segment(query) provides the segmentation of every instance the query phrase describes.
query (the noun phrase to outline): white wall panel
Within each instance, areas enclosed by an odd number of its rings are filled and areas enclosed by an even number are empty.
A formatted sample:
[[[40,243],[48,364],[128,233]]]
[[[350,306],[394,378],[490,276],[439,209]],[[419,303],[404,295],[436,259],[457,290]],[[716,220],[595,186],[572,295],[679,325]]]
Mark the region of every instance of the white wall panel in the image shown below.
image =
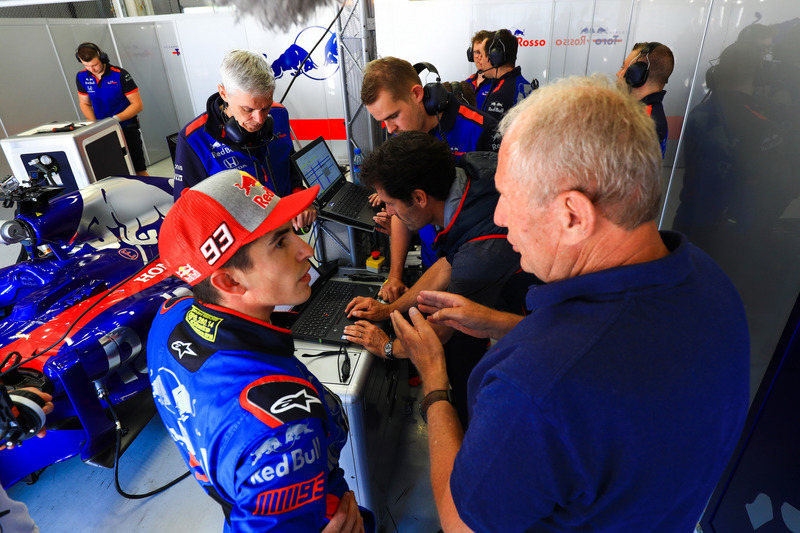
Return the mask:
[[[3,127],[0,134],[5,138],[55,120],[76,121],[79,117],[70,94],[74,87],[68,84],[58,58],[54,52],[53,42],[47,27],[38,22],[8,19],[0,21],[0,48],[9,52],[0,55],[0,70],[3,74],[0,86],[0,122]],[[0,153],[0,175],[5,176],[11,172],[4,154]]]
[[[247,49],[248,45],[246,33],[242,27],[236,23],[233,13],[218,12],[210,14],[182,15],[174,19],[179,42],[181,56],[187,74],[190,97],[195,116],[205,111],[207,98],[217,91],[217,87],[220,82],[218,70],[225,53],[232,48]]]
[[[166,72],[166,78],[177,117],[178,124],[182,127],[196,116],[189,95],[189,83],[175,21],[163,18],[157,18],[154,22],[161,51],[162,59]]]

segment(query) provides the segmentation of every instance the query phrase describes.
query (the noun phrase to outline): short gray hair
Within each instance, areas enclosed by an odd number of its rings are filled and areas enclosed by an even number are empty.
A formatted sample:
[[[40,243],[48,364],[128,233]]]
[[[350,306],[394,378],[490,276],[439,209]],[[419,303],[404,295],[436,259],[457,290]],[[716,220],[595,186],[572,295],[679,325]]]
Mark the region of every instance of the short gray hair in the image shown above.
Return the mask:
[[[518,105],[512,108],[501,121],[499,128],[506,145],[509,129],[516,133],[515,141],[504,149],[509,171],[522,191],[526,191],[539,206],[545,205],[565,190],[578,190],[585,194],[608,220],[628,230],[655,219],[661,206],[661,172],[662,156],[653,121],[626,88],[601,74],[588,77],[568,77],[535,91]]]
[[[275,87],[275,78],[269,63],[264,55],[252,51],[234,49],[228,52],[223,59],[219,71],[223,87],[230,93],[244,93],[254,96],[267,96],[273,94]]]

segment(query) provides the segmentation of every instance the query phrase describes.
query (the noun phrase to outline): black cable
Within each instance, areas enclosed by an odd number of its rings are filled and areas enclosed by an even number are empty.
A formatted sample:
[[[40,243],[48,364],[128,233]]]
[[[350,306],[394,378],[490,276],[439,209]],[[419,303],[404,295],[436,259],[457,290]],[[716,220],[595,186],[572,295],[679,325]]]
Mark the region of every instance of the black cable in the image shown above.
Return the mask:
[[[339,353],[337,356],[337,366],[339,366],[340,372],[340,379],[341,383],[347,383],[350,376],[351,368],[351,362],[349,354],[345,346],[341,345],[339,349]],[[339,359],[341,355],[344,355],[345,357],[341,364],[339,364]]]
[[[494,90],[494,85],[497,79],[496,77],[498,72],[499,72],[499,67],[495,67],[495,78],[492,79],[490,83],[489,90],[487,93],[486,97],[481,107],[481,111],[485,111],[486,105],[488,101],[489,97],[492,93],[493,88]]]
[[[333,25],[341,14],[345,6],[345,2],[343,1],[335,16],[323,34],[301,63],[289,85],[278,103],[282,104],[292,86],[301,73],[304,65],[322,41],[327,35]]]
[[[441,136],[443,141],[448,145],[448,148],[450,148],[449,142],[447,138],[445,133],[442,128],[438,112],[436,115],[438,131]],[[488,100],[488,96],[487,94],[487,98]]]
[[[119,460],[121,453],[121,438],[123,431],[122,425],[112,404],[108,399],[107,389],[103,388],[99,398],[105,401],[114,419],[116,427],[115,462],[114,463],[114,476],[115,488],[120,495],[128,499],[141,499],[149,497],[159,493],[167,489],[181,481],[190,475],[190,470],[161,487],[144,494],[127,494],[121,487],[119,480]]]

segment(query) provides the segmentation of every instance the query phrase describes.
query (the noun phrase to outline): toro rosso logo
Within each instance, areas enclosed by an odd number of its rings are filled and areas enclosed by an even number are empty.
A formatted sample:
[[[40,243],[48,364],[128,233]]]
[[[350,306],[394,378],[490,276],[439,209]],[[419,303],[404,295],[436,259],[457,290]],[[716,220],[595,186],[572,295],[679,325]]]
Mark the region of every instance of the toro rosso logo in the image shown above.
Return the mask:
[[[615,45],[621,42],[620,36],[623,32],[612,30],[605,27],[599,26],[597,27],[585,27],[580,30],[581,38],[582,43],[574,42],[579,40],[577,39],[564,39],[562,44],[566,45],[579,44],[583,44],[584,40],[590,41],[596,45]],[[605,37],[592,38],[593,35],[605,35]]]
[[[518,46],[523,47],[537,47],[546,45],[546,39],[525,39],[524,30],[520,29],[514,29],[512,33],[516,37],[518,42]]]

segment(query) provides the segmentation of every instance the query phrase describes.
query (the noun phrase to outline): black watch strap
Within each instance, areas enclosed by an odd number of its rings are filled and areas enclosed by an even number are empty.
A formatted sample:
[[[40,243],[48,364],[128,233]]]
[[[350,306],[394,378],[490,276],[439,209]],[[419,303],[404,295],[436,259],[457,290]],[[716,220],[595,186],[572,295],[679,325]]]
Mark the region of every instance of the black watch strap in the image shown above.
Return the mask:
[[[436,390],[432,391],[426,395],[420,404],[420,413],[424,422],[427,423],[427,412],[431,405],[439,401],[446,401],[452,404],[454,403],[451,392],[448,388],[447,390]]]

